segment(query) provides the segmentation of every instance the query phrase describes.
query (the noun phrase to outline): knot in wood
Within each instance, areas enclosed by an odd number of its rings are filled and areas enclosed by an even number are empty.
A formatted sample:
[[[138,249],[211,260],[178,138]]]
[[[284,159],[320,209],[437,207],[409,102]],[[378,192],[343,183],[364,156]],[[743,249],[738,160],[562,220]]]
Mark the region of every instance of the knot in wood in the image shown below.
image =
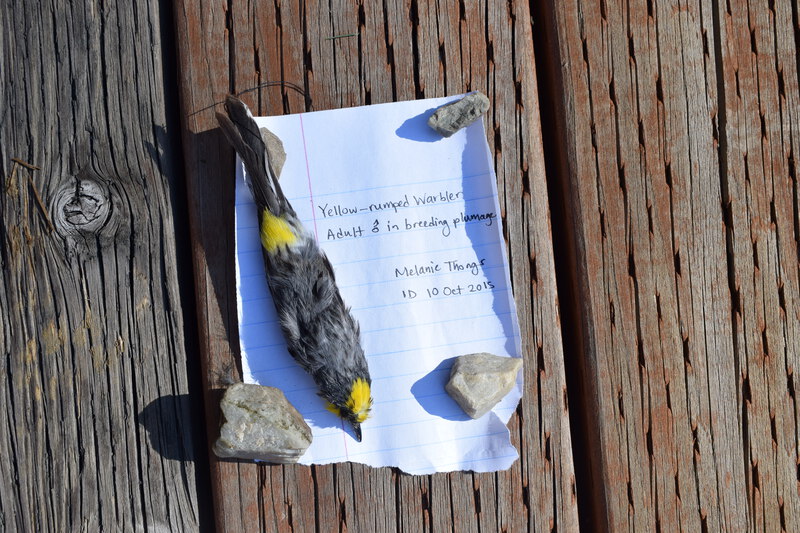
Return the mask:
[[[106,187],[97,181],[90,179],[76,178],[75,182],[65,184],[56,192],[54,214],[55,224],[59,232],[66,236],[77,233],[98,233],[107,223],[112,211],[112,204]]]

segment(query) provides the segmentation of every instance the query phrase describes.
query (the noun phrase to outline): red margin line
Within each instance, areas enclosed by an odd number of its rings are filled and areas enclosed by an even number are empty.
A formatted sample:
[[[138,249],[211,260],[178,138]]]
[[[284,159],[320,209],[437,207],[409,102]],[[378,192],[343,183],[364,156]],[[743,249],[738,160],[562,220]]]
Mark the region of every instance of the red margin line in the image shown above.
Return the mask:
[[[301,135],[303,141],[305,161],[306,165],[308,183],[309,195],[311,205],[312,217],[314,224],[315,239],[319,242],[316,217],[314,206],[309,163],[308,160],[308,155],[306,139],[304,132],[304,126],[302,117],[302,113],[298,115],[300,123]],[[342,431],[344,442],[344,448],[346,460],[349,461],[349,456],[347,448],[347,433],[344,426],[344,420],[340,419],[342,426]]]
[[[304,149],[304,153],[307,173],[309,196],[311,205],[312,217],[314,224],[314,229],[315,239],[319,242],[318,235],[316,217],[315,213],[311,181],[310,171],[307,148],[306,139],[304,132],[302,113],[298,115],[300,123],[301,133]]]
[[[346,461],[349,461],[349,456],[347,446],[347,440],[348,436],[347,432],[345,428],[345,424],[344,419],[340,419],[341,423],[342,432],[344,448],[345,456]]]

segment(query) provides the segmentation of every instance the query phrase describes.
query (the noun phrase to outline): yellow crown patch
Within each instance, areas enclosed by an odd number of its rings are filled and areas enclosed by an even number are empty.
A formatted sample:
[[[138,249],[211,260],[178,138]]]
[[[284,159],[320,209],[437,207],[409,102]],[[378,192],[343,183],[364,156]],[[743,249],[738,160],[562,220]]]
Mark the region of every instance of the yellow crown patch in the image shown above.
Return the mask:
[[[346,404],[347,408],[356,415],[356,420],[359,424],[368,418],[373,401],[372,400],[370,386],[368,382],[362,378],[357,378],[353,383],[349,397]]]

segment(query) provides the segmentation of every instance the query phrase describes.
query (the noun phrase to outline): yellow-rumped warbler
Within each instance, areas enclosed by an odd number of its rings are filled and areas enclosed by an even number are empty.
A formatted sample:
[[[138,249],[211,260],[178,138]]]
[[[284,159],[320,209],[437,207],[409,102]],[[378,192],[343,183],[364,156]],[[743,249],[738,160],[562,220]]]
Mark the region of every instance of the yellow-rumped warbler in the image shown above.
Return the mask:
[[[216,113],[222,130],[245,164],[248,182],[258,210],[263,257],[270,289],[290,354],[313,378],[319,388],[319,395],[328,402],[328,408],[342,418],[352,424],[357,441],[361,441],[361,424],[369,415],[372,404],[371,383],[367,362],[360,341],[359,326],[344,303],[336,284],[332,266],[312,235],[305,229],[280,187],[260,130],[247,106],[237,98],[228,95],[225,104],[226,114]]]

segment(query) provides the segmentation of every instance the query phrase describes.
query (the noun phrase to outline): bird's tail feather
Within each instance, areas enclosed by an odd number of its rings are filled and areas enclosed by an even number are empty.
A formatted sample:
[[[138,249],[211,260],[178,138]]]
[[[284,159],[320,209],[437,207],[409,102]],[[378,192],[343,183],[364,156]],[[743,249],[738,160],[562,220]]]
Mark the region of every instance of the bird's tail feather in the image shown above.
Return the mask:
[[[226,114],[218,112],[216,115],[221,128],[226,137],[244,162],[248,177],[248,182],[256,203],[261,209],[268,209],[274,216],[281,216],[287,213],[295,213],[282,192],[272,165],[260,130],[246,104],[231,94],[227,96],[225,104]]]

